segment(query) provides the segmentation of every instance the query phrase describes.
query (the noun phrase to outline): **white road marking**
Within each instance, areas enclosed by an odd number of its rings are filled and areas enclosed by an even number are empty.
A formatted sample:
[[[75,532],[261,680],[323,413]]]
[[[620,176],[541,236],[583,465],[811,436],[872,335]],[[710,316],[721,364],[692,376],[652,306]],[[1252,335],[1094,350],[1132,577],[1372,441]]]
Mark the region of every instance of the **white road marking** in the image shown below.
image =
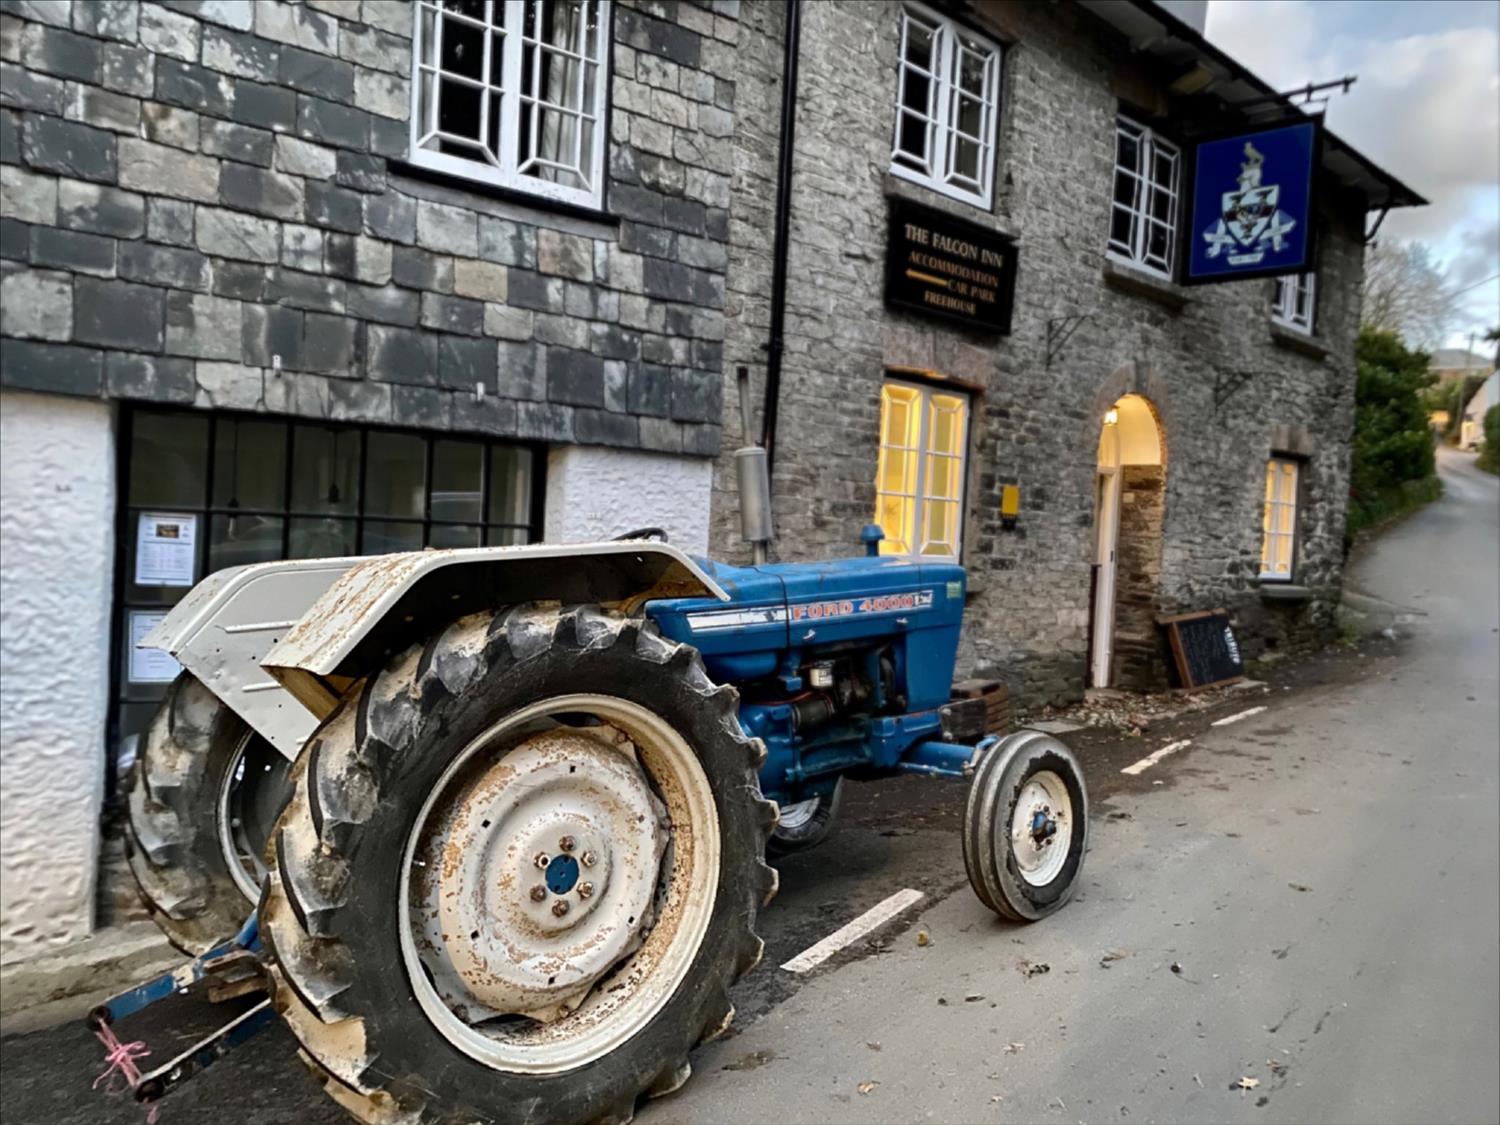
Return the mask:
[[[1182,740],[1167,744],[1146,757],[1122,769],[1122,773],[1133,776],[1138,775],[1167,756],[1191,744],[1191,740]]]
[[[1231,724],[1268,710],[1266,706],[1257,706],[1212,722],[1211,726],[1217,727]]]
[[[924,897],[922,892],[908,888],[893,894],[833,933],[822,939],[782,965],[783,970],[800,974],[808,972],[825,962],[843,949],[861,939],[919,903]]]

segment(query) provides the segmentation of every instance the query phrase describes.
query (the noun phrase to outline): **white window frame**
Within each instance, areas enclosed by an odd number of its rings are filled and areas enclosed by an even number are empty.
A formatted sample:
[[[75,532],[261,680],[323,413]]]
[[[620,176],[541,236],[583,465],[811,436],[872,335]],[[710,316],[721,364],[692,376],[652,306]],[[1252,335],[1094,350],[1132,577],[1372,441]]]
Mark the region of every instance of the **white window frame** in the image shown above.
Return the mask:
[[[912,0],[902,4],[897,75],[895,129],[892,145],[891,173],[957,200],[988,210],[992,205],[999,115],[999,96],[1002,50],[996,42]],[[980,99],[982,121],[978,138],[959,131],[956,126],[959,98],[955,96],[955,72],[965,48],[958,38],[974,40],[989,50],[984,65],[984,87]],[[927,167],[924,171],[899,162],[903,120],[910,115],[926,122]],[[936,68],[929,73],[906,61],[907,34],[914,19],[932,31]],[[952,170],[955,134],[980,145],[977,182]],[[918,73],[930,80],[927,113],[919,116],[904,108],[908,72]]]
[[[546,0],[485,0],[485,53],[482,65],[482,81],[441,71],[446,80],[481,90],[481,137],[488,137],[492,94],[498,94],[501,114],[498,155],[476,151],[473,158],[429,150],[422,145],[435,136],[473,145],[475,140],[439,132],[437,118],[440,95],[424,108],[422,96],[424,74],[436,75],[441,56],[442,26],[448,19],[479,27],[467,16],[442,10],[437,0],[418,0],[413,6],[413,32],[408,159],[411,164],[467,179],[596,210],[603,206],[604,168],[610,82],[611,0],[599,0],[595,56],[591,58],[548,46],[551,51],[579,60],[580,87],[587,67],[595,67],[594,104],[580,107],[580,119],[594,123],[589,164],[591,183],[586,187],[557,183],[529,174],[525,169],[538,163],[562,167],[533,154],[523,161],[518,152],[520,140],[519,114],[529,109],[533,115],[532,137],[536,137],[537,102],[545,98],[535,88],[540,70],[533,68],[533,91],[518,91],[525,49],[539,49],[535,41],[524,38],[526,7]],[[436,47],[433,65],[424,64],[423,13],[434,13]],[[504,53],[502,63],[503,86],[489,85],[491,53],[498,43],[488,28],[503,29],[498,44]],[[574,158],[582,162],[581,123],[575,133]],[[503,19],[497,21],[498,9],[503,9]]]
[[[899,495],[912,502],[914,509],[907,552],[881,552],[886,556],[933,562],[958,562],[962,555],[966,516],[968,459],[972,428],[973,398],[967,391],[949,386],[928,384],[888,377],[882,381],[882,395],[886,386],[897,386],[918,393],[919,413],[918,443],[916,447],[890,446],[886,443],[882,416],[877,459],[875,522],[879,522],[880,498],[884,495]],[[932,497],[928,492],[929,425],[931,417],[931,398],[935,393],[963,400],[962,434],[958,454],[930,454],[958,461],[960,483],[952,553],[926,553],[929,542],[925,538],[927,504],[933,500],[951,502],[948,497]],[[880,484],[884,476],[886,451],[890,447],[915,453],[916,469],[913,493],[882,492]]]
[[[1179,145],[1161,136],[1149,127],[1123,114],[1117,114],[1115,134],[1116,151],[1110,187],[1109,221],[1107,227],[1107,255],[1111,258],[1168,280],[1173,279],[1178,248],[1177,241],[1182,189],[1183,154]],[[1152,227],[1163,227],[1167,230],[1167,249],[1164,262],[1158,263],[1149,258],[1149,237]],[[1120,164],[1120,140],[1128,135],[1137,141],[1138,164],[1133,169]],[[1147,189],[1164,192],[1171,198],[1166,222],[1155,217]],[[1117,240],[1113,235],[1115,214],[1122,211],[1130,215],[1130,239],[1128,244]],[[1116,201],[1116,186],[1122,174],[1135,180],[1130,205]],[[1162,184],[1155,179],[1158,154],[1171,156],[1170,183]]]
[[[1276,324],[1305,335],[1312,335],[1315,320],[1316,276],[1310,271],[1302,274],[1281,276],[1275,279],[1276,286],[1272,309],[1272,319]]]
[[[1263,496],[1262,522],[1263,526],[1262,558],[1259,576],[1261,582],[1292,582],[1295,574],[1301,463],[1292,457],[1272,456],[1267,461],[1267,476],[1275,480],[1276,486],[1269,496]],[[1277,543],[1286,541],[1287,569],[1283,572],[1276,571]],[[1280,514],[1285,509],[1291,510],[1290,531],[1280,531]],[[1290,497],[1282,495],[1280,489],[1282,482],[1289,479]],[[1288,466],[1292,470],[1288,479],[1282,471]],[[1272,569],[1266,569],[1268,560]]]

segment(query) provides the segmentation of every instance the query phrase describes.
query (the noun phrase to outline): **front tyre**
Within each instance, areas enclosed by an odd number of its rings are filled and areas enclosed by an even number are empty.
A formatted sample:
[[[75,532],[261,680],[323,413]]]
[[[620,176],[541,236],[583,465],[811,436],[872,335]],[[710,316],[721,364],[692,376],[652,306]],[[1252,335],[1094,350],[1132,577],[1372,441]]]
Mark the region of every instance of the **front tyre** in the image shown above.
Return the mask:
[[[1059,740],[1028,729],[1005,737],[984,755],[972,781],[966,806],[963,834],[963,854],[970,883],[978,897],[1001,917],[1018,922],[1035,921],[1060,908],[1072,895],[1083,861],[1087,840],[1087,795],[1082,771],[1071,751]]]
[[[779,811],[778,821],[767,842],[767,854],[774,858],[788,857],[823,843],[834,831],[841,811],[845,782],[842,777],[837,780],[831,794],[816,796],[782,806]]]
[[[763,749],[740,732],[735,691],[710,683],[695,650],[663,640],[648,625],[592,610],[525,607],[461,619],[354,688],[299,758],[295,792],[275,835],[275,862],[261,910],[262,930],[274,957],[277,1003],[334,1097],[365,1122],[628,1121],[640,1094],[668,1092],[687,1078],[689,1050],[730,1022],[727,986],[761,956],[752,920],[776,882],[761,856],[775,810],[760,796],[756,773]]]

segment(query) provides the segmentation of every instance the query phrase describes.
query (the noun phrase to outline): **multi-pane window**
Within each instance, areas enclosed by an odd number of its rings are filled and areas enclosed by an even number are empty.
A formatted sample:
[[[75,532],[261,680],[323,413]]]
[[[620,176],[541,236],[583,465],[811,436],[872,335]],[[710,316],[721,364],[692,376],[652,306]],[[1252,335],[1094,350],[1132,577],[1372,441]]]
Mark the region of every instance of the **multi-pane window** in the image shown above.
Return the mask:
[[[280,559],[369,554],[446,547],[523,544],[540,539],[539,493],[543,463],[531,447],[480,440],[250,416],[138,409],[128,412],[122,434],[127,450],[121,528],[121,586],[115,598],[121,637],[116,720],[120,737],[141,731],[177,669],[169,657],[133,646],[202,577],[226,567]]]
[[[991,205],[1001,52],[998,46],[920,4],[903,4],[892,172],[960,200],[987,208]]]
[[[1108,248],[1110,255],[1170,279],[1175,254],[1180,190],[1181,156],[1178,146],[1156,134],[1153,130],[1121,115],[1117,120],[1116,151]]]
[[[414,164],[571,203],[597,207],[601,205],[608,78],[609,0],[418,0],[415,11],[410,158]]]
[[[1283,458],[1272,458],[1267,462],[1263,518],[1263,542],[1260,577],[1264,581],[1290,581],[1293,574],[1297,518],[1298,462]]]
[[[882,387],[880,445],[877,469],[877,496],[875,520],[885,532],[880,551],[884,554],[956,560],[960,553],[965,470],[968,435],[968,399],[964,395],[907,383],[888,382]]]
[[[1289,275],[1277,278],[1272,317],[1275,323],[1309,335],[1313,330],[1315,303],[1315,275],[1311,272],[1298,275]]]

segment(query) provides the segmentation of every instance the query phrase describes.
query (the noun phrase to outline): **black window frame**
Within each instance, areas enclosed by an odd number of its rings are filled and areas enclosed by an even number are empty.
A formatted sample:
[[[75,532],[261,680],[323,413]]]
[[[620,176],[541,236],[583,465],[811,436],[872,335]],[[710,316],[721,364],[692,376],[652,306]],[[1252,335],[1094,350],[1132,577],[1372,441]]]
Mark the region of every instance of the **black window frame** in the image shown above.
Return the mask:
[[[259,516],[281,520],[281,559],[289,558],[292,520],[306,518],[350,520],[355,526],[355,555],[363,552],[366,523],[421,523],[423,545],[430,543],[433,527],[478,527],[483,544],[492,528],[525,529],[528,544],[542,541],[548,447],[543,443],[503,439],[488,435],[306,417],[225,410],[202,410],[122,403],[116,430],[117,488],[114,571],[110,612],[110,705],[106,732],[110,766],[106,773],[106,799],[115,797],[117,780],[115,764],[123,732],[122,712],[125,706],[153,703],[148,692],[131,695],[126,670],[128,621],[132,610],[167,611],[177,603],[147,602],[131,597],[135,541],[132,532],[134,517],[143,512],[169,510],[195,515],[200,523],[195,546],[195,583],[208,576],[212,521],[216,515]],[[136,504],[131,499],[132,456],[137,419],[143,415],[203,418],[207,425],[203,489],[198,505]],[[221,421],[285,425],[285,462],[281,492],[284,504],[280,510],[215,505],[214,478]],[[310,426],[359,434],[359,493],[353,512],[347,515],[293,509],[294,427]],[[371,434],[393,434],[423,439],[425,465],[421,516],[403,517],[366,511],[367,451]],[[433,455],[438,441],[470,442],[482,447],[479,520],[432,518]],[[532,456],[528,520],[524,523],[488,521],[493,453],[496,448],[526,449]],[[193,586],[178,587],[184,597]],[[169,685],[159,684],[163,695]]]

